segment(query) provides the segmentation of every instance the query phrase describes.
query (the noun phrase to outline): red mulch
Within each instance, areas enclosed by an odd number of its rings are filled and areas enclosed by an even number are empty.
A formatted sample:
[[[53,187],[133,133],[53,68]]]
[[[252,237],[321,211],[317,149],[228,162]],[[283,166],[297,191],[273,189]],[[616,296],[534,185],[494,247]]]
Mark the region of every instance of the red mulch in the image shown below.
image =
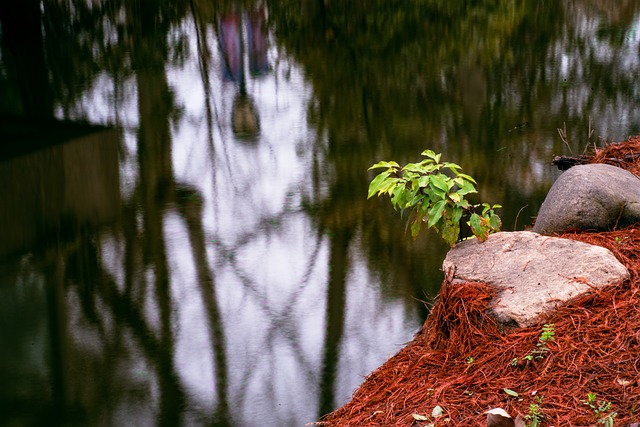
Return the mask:
[[[615,426],[625,426],[640,419],[640,224],[623,229],[606,232],[571,232],[560,236],[606,247],[630,270],[631,278],[623,283],[594,291],[559,308],[552,317],[535,326],[507,331],[501,330],[485,313],[494,291],[487,284],[475,283],[453,285],[446,279],[428,318],[412,342],[370,375],[348,403],[325,417],[318,425],[330,427],[397,426],[486,426],[486,417],[482,412],[500,406],[513,415],[529,413],[529,405],[538,401],[544,419],[540,426],[599,426],[593,410],[584,403],[589,393],[596,393],[597,400],[612,402],[608,412],[616,411]],[[640,136],[621,143],[608,145],[591,153],[591,161],[618,165],[640,175]],[[548,351],[539,359],[526,362],[522,358],[536,348],[544,323],[555,324],[555,341],[548,341]],[[444,409],[444,416],[430,421],[416,421],[412,414],[429,415],[437,404]],[[508,396],[504,388],[518,392],[518,397]],[[511,364],[516,357],[520,363]]]

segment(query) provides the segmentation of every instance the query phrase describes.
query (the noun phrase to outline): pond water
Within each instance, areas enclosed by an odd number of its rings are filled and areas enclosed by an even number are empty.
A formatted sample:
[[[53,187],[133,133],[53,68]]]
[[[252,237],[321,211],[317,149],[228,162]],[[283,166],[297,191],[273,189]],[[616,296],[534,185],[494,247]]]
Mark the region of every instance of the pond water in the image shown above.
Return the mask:
[[[502,204],[503,230],[521,230],[530,225],[547,191],[559,172],[549,164],[554,154],[579,154],[589,145],[623,140],[640,132],[640,6],[634,1],[501,2],[389,1],[344,2],[244,1],[192,2],[32,0],[0,6],[0,156],[0,236],[0,423],[13,426],[59,425],[106,426],[131,425],[302,426],[346,402],[365,376],[412,339],[428,313],[425,303],[436,295],[443,276],[439,269],[447,249],[437,236],[426,232],[414,241],[405,234],[403,219],[385,200],[366,200],[370,165],[380,160],[413,161],[428,147],[461,166],[479,182],[478,200]],[[556,129],[566,132],[565,143]]]

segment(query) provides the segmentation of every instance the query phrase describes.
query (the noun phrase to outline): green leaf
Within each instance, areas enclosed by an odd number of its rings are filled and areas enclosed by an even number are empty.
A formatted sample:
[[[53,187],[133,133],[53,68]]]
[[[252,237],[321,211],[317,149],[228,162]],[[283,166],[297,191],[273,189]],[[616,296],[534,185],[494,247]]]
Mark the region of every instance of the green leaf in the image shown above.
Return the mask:
[[[445,192],[445,193],[449,191],[450,188],[447,184],[446,179],[445,181],[446,176],[439,174],[437,175],[432,175],[431,178],[431,183],[437,188]]]
[[[428,150],[424,150],[421,154],[423,156],[425,156],[431,159],[435,159],[436,157],[436,155],[434,151],[427,149]]]
[[[484,218],[475,213],[473,213],[470,218],[470,224],[473,234],[477,237],[479,241],[483,242],[488,238],[490,230],[487,226],[486,221]]]
[[[452,221],[454,223],[459,223],[462,217],[463,213],[463,208],[459,206],[461,205],[456,204],[453,208]]]
[[[411,179],[407,181],[411,184],[410,186],[412,191],[418,191],[420,188],[419,184],[418,179],[414,178]]]
[[[404,201],[404,197],[406,193],[406,189],[402,186],[398,186],[392,191],[391,202],[394,207],[398,207],[403,208],[405,207]]]
[[[384,167],[394,169],[396,170],[400,168],[399,164],[397,162],[393,161],[387,162],[389,161],[381,161],[371,166],[368,170],[370,170],[378,168],[382,168]]]
[[[458,240],[460,232],[460,226],[459,222],[444,221],[443,225],[440,231],[443,239],[445,240],[445,242],[453,247]]]
[[[408,173],[406,172],[411,172],[416,174],[421,175],[428,173],[424,165],[413,163],[409,163],[402,168],[403,172]]]
[[[380,194],[380,187],[385,185],[386,181],[389,177],[391,173],[390,171],[386,171],[377,175],[371,182],[369,186],[368,195],[368,199],[377,193]]]
[[[512,397],[519,397],[519,394],[517,392],[507,388],[505,388],[503,389],[506,394]]]
[[[447,192],[440,189],[434,186],[430,186],[425,189],[425,191],[427,195],[432,201],[445,200],[447,197]]]
[[[470,217],[470,219],[469,224],[474,235],[477,237],[482,227],[481,221],[481,217],[476,213],[473,213]]]
[[[418,192],[415,192],[412,196],[412,197],[407,203],[407,207],[415,207],[420,205],[422,201],[425,197],[424,195]]]
[[[460,174],[459,170],[461,170],[461,166],[458,165],[458,164],[447,162],[443,162],[442,165],[443,167],[447,168],[453,172],[454,172],[454,174],[458,175]]]
[[[477,181],[476,183],[475,179],[468,175],[463,173],[459,173],[458,172],[457,177],[463,178],[468,181],[472,182],[473,184],[477,184]]]
[[[485,216],[491,209],[490,205],[486,203],[482,203],[482,215]]]
[[[419,176],[423,175],[421,173],[417,173],[410,170],[404,170],[403,168],[402,173],[402,177],[405,181],[410,182],[416,180]]]
[[[444,200],[438,200],[433,206],[430,212],[429,211],[428,228],[433,227],[442,217],[446,204]]]
[[[440,169],[440,165],[433,163],[433,161],[429,159],[425,160],[423,160],[420,164],[422,171],[423,174],[430,174]]]
[[[404,193],[402,197],[403,208],[412,208],[416,205],[413,202],[416,196],[421,196],[423,195],[419,193],[420,188],[416,186],[415,188],[406,188],[404,189]]]
[[[385,194],[391,196],[397,187],[405,188],[406,182],[400,178],[391,177],[387,179],[386,184],[382,184],[378,189],[378,195]]]
[[[467,200],[465,199],[463,199],[458,203],[455,205],[463,209],[467,209],[471,207],[471,206]]]
[[[491,227],[494,231],[499,231],[502,225],[502,222],[499,216],[495,214],[491,213],[489,221],[489,223]]]
[[[455,182],[458,184],[459,188],[457,192],[459,195],[463,196],[467,194],[477,193],[475,186],[471,183],[467,181],[463,181],[462,183]]]
[[[425,176],[421,176],[418,181],[420,187],[423,188],[428,186],[430,181],[430,176],[428,175],[423,175]]]

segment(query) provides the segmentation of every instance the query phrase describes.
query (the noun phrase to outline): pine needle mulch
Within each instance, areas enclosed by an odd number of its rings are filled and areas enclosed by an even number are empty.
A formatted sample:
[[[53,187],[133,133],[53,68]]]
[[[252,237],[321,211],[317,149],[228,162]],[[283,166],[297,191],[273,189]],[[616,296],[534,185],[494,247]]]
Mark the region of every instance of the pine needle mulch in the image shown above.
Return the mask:
[[[600,425],[595,410],[585,403],[590,393],[595,393],[596,404],[611,402],[600,417],[616,411],[615,426],[626,426],[640,418],[640,223],[624,229],[604,232],[569,232],[560,236],[606,247],[630,270],[630,280],[592,292],[576,299],[556,310],[552,316],[529,328],[502,330],[485,313],[494,292],[490,286],[476,281],[454,286],[447,277],[430,314],[414,340],[370,375],[348,403],[325,417],[318,425],[329,427],[400,426],[486,426],[486,417],[483,412],[495,407],[502,407],[513,416],[530,414],[530,404],[537,404],[544,417],[540,426],[568,427]],[[594,150],[590,157],[591,162],[615,164],[640,175],[640,138],[632,138],[625,142]],[[547,351],[536,353],[544,323],[554,323],[555,340],[546,342]],[[418,421],[415,416],[430,416],[435,406],[443,408],[443,417]],[[539,357],[528,360],[525,356],[534,354]]]

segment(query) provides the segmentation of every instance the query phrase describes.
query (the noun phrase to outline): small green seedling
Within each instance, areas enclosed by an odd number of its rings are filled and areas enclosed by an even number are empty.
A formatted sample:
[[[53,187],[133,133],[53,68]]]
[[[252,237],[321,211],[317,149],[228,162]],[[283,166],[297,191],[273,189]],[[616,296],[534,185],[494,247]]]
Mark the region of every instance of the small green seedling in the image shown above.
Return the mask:
[[[543,325],[541,334],[536,345],[536,348],[534,349],[526,355],[522,357],[522,360],[529,362],[536,360],[543,359],[545,355],[549,350],[548,343],[551,341],[555,341],[555,327],[553,323]],[[517,357],[512,360],[510,365],[514,367],[519,365],[520,361]]]
[[[595,419],[598,425],[606,427],[614,427],[614,419],[617,415],[617,413],[610,410],[611,406],[611,402],[601,400],[597,400],[597,397],[596,393],[589,392],[587,396],[587,400],[583,400],[582,403],[590,407],[594,413]]]
[[[550,341],[555,341],[555,325],[552,323],[543,325],[542,332],[539,338],[537,345],[538,350],[544,353],[550,350],[547,345]]]
[[[628,240],[628,236],[625,236],[621,237],[615,237],[615,241],[618,245],[622,245],[626,241]]]
[[[537,396],[534,398],[534,402],[530,403],[529,408],[529,412],[526,416],[525,414],[526,424],[527,427],[538,427],[543,419],[544,415],[541,408],[542,400],[542,396]]]

